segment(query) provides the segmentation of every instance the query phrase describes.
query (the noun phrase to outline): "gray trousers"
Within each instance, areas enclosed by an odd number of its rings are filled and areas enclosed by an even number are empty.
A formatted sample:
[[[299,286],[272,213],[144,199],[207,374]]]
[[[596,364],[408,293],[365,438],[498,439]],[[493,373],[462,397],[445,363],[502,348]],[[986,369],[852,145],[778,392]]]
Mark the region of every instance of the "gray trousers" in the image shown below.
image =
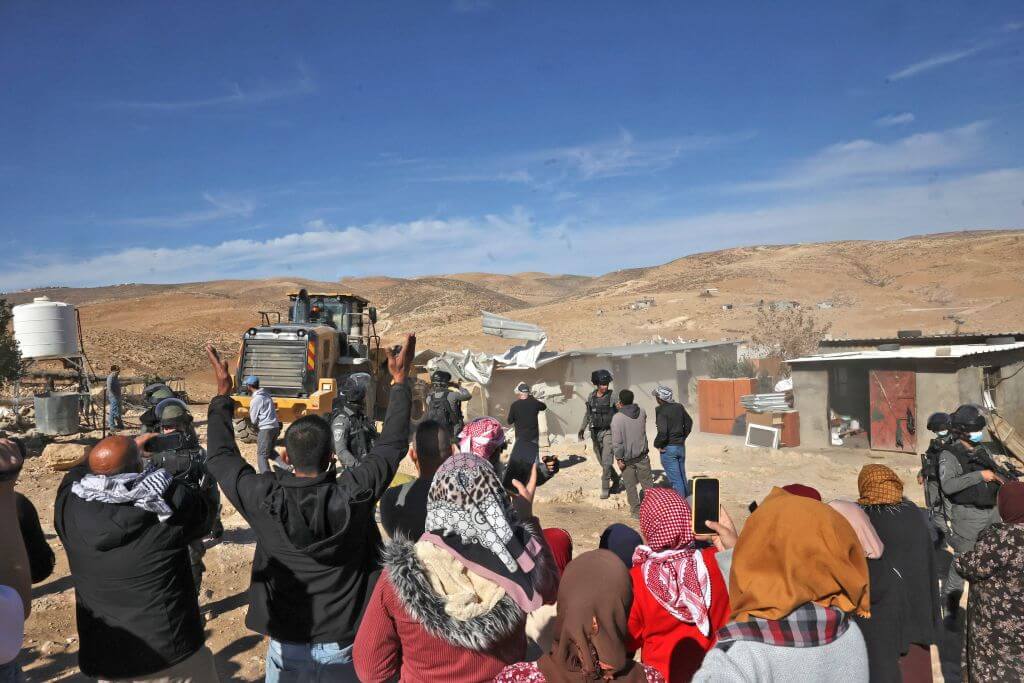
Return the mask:
[[[280,427],[274,427],[266,429],[259,429],[257,439],[257,451],[258,469],[261,474],[270,471],[269,460],[276,460],[277,456],[274,446],[280,431]]]
[[[625,490],[631,513],[635,515],[639,513],[639,508],[641,500],[637,490],[637,484],[644,492],[653,485],[653,480],[649,456],[645,454],[640,458],[625,464],[621,471],[621,481]]]
[[[614,467],[614,459],[612,453],[612,437],[610,428],[605,430],[591,432],[595,455],[602,468],[601,490],[604,494],[619,485],[619,476]]]

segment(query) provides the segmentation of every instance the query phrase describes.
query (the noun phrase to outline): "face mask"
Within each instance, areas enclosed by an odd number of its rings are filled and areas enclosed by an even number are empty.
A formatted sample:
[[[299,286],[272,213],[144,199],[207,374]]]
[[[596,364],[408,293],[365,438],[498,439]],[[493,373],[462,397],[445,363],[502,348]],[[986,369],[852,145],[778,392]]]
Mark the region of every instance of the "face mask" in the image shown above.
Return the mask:
[[[936,432],[937,436],[943,437],[949,434],[948,430],[944,430]]]
[[[968,437],[971,443],[981,443],[983,436],[983,431],[978,431],[969,433]]]

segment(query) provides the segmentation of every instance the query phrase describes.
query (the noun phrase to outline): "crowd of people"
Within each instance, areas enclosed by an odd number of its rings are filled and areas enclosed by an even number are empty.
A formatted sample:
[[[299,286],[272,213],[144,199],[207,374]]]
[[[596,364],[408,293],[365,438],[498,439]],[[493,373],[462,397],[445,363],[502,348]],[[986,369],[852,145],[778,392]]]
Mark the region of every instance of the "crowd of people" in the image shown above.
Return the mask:
[[[338,440],[330,420],[306,415],[286,428],[280,451],[262,444],[258,470],[243,458],[235,442],[231,374],[215,349],[206,347],[218,393],[208,407],[208,448],[180,463],[152,456],[154,438],[188,432],[190,423],[170,397],[161,398],[157,433],[104,438],[60,483],[53,522],[68,557],[75,594],[81,672],[102,681],[216,681],[218,675],[199,611],[197,573],[189,548],[212,531],[219,503],[194,470],[197,462],[254,532],[256,544],[250,575],[246,627],[266,637],[266,681],[543,682],[586,681],[932,681],[931,653],[967,580],[970,584],[966,622],[962,625],[964,681],[1024,681],[1024,485],[990,468],[978,438],[978,415],[964,407],[942,424],[920,481],[944,497],[927,514],[907,499],[901,478],[885,464],[866,465],[848,499],[825,501],[816,489],[799,483],[767,490],[740,530],[722,507],[708,534],[696,535],[685,470],[685,442],[693,421],[665,386],[657,389],[655,448],[660,450],[668,487],[652,483],[644,413],[628,390],[612,393],[610,373],[596,372],[580,438],[588,428],[602,469],[602,496],[622,485],[638,528],[614,523],[600,534],[599,548],[574,557],[570,533],[536,515],[533,502],[538,483],[558,469],[537,456],[536,419],[545,406],[523,385],[509,419],[518,437],[510,455],[504,426],[490,416],[463,422],[447,377],[435,376],[435,413],[411,431],[409,382],[416,337],[409,335],[387,360],[392,383],[384,427],[339,467]],[[14,441],[0,441],[0,683],[23,680],[17,657],[31,605],[31,585],[52,571],[53,561],[31,504],[18,498],[13,486],[25,454]],[[948,542],[956,553],[949,574],[939,571],[935,550]],[[391,487],[407,452],[418,477]],[[260,426],[276,428],[248,377]]]

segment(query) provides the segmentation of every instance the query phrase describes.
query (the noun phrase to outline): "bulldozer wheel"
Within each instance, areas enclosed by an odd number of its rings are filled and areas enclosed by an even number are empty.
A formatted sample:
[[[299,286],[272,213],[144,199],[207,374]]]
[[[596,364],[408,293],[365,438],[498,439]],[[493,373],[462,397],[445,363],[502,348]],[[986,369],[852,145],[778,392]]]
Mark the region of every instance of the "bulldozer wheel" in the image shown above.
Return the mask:
[[[234,430],[236,439],[243,443],[250,444],[257,442],[258,431],[248,418],[234,420]]]

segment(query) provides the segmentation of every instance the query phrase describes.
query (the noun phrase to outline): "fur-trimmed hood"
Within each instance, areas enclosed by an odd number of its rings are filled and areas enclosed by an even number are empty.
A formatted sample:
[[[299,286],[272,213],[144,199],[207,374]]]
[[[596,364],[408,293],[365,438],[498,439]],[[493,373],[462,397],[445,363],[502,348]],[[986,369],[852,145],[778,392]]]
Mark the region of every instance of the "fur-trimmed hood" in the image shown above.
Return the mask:
[[[385,543],[383,553],[383,562],[397,597],[410,616],[422,625],[427,632],[458,647],[483,652],[525,625],[525,613],[506,593],[489,611],[466,620],[457,619],[447,613],[445,607],[445,599],[434,591],[425,567],[417,555],[414,543],[404,539],[398,538]]]

